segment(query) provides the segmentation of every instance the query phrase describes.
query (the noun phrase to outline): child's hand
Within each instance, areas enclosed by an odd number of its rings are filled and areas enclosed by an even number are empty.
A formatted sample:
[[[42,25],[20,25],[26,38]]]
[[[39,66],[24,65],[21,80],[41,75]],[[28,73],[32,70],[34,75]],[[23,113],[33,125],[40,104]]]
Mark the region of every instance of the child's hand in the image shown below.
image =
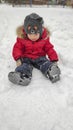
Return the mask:
[[[22,64],[21,60],[19,58],[16,62],[16,65],[19,66]]]
[[[52,64],[54,65],[58,65],[57,61],[53,61]]]

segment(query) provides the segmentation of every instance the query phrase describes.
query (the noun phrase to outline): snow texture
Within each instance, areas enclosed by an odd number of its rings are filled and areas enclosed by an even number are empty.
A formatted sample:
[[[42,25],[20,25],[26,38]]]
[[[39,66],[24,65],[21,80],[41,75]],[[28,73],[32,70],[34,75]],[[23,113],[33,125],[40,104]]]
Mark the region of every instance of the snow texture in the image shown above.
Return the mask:
[[[66,8],[58,7],[51,7],[47,8],[43,7],[43,8],[38,7],[38,8],[32,7],[34,8],[26,7],[14,7],[6,5],[0,5],[0,130],[73,130],[73,9],[65,7]],[[61,70],[61,80],[58,82],[53,84],[47,79],[43,75],[40,71],[34,68],[33,73],[32,81],[31,82],[27,87],[23,87],[16,85],[15,85],[8,81],[8,74],[9,72],[14,70],[16,66],[16,64],[12,57],[12,48],[16,40],[16,30],[17,26],[23,24],[25,16],[33,12],[37,13],[44,18],[45,24],[49,29],[51,32],[51,41],[53,44],[59,56],[59,62],[58,64]]]

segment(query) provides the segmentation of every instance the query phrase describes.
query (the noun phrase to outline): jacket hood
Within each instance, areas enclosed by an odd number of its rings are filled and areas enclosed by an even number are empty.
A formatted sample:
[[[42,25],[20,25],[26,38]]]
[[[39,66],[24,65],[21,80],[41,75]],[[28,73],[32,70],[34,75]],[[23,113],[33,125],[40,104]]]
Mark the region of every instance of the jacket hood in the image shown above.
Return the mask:
[[[26,39],[27,38],[27,34],[26,34],[24,29],[24,25],[20,25],[22,26],[18,26],[16,30],[16,34],[18,38]],[[41,37],[42,39],[46,39],[46,38],[50,37],[50,31],[46,28],[43,27],[43,32]]]

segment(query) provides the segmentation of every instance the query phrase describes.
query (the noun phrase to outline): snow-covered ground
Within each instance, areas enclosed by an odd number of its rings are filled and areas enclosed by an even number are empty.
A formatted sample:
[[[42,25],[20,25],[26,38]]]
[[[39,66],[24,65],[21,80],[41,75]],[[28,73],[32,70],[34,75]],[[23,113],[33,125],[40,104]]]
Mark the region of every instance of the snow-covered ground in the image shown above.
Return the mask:
[[[73,130],[73,10],[72,8],[52,7],[47,8],[43,7],[44,8],[37,7],[39,8],[13,7],[5,5],[0,5],[0,130]],[[9,82],[7,77],[9,72],[14,70],[16,66],[15,62],[12,57],[12,48],[16,40],[16,30],[17,26],[23,24],[25,16],[31,13],[36,12],[44,18],[45,24],[50,30],[51,32],[51,41],[54,45],[57,52],[59,56],[59,63],[58,63],[61,70],[61,79],[59,82],[52,84],[49,80],[44,77],[40,71],[34,68],[33,73],[32,81],[31,82],[27,87],[23,87],[15,85]]]

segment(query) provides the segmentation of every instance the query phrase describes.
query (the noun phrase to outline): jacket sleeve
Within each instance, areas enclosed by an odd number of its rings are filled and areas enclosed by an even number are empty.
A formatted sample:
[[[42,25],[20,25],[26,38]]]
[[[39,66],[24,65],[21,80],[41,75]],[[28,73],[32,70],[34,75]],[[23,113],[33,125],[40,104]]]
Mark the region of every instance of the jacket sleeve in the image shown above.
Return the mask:
[[[45,51],[48,56],[48,57],[50,60],[51,61],[58,61],[58,57],[57,53],[54,48],[54,46],[50,43],[49,38],[47,38],[45,46]]]
[[[14,59],[14,60],[18,60],[18,59],[22,58],[22,51],[24,47],[23,48],[22,40],[19,38],[17,38],[17,40],[13,47],[12,54],[12,55]]]

